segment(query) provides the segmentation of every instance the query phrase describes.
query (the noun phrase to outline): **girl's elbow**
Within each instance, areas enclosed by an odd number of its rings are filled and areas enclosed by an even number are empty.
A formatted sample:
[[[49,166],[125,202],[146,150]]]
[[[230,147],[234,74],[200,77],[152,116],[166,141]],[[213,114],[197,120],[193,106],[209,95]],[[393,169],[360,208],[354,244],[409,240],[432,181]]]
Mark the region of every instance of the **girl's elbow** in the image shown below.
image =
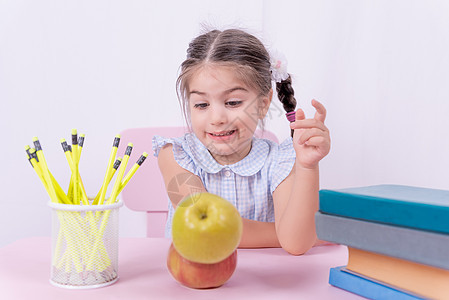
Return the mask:
[[[283,246],[282,248],[287,252],[292,255],[297,256],[299,256],[304,254],[312,247],[309,247],[301,245],[299,246]]]
[[[283,243],[280,240],[282,248],[287,252],[292,255],[298,256],[304,254],[313,247],[314,243],[314,241],[302,240],[303,241],[298,240],[294,241],[287,241]]]

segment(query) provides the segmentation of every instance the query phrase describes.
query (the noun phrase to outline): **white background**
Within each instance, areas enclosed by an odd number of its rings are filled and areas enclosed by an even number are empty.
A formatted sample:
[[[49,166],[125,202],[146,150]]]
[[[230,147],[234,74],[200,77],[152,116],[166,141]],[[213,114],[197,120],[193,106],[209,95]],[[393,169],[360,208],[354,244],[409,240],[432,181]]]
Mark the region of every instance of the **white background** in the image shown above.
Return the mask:
[[[189,41],[200,33],[202,22],[218,28],[239,27],[257,35],[269,46],[283,52],[288,60],[299,105],[305,109],[309,117],[313,115],[309,100],[315,98],[323,102],[328,110],[327,126],[331,129],[332,145],[331,153],[321,162],[321,188],[335,188],[390,183],[449,189],[449,137],[449,1],[405,1],[393,0],[363,1],[358,0],[284,1],[275,0],[255,1],[154,1],[142,0],[126,1],[0,0],[0,123],[1,129],[0,168],[0,246],[26,236],[49,236],[51,224],[46,192],[25,157],[24,146],[32,143],[32,136],[39,136],[51,171],[63,186],[68,184],[69,170],[59,143],[61,137],[69,139],[72,127],[87,135],[80,167],[86,190],[96,193],[101,185],[114,136],[125,128],[153,126],[184,125],[175,92],[175,81]],[[144,215],[123,207],[120,222],[122,236],[145,236]],[[265,127],[276,133],[281,141],[289,135],[288,123],[279,112],[280,104],[274,102]]]

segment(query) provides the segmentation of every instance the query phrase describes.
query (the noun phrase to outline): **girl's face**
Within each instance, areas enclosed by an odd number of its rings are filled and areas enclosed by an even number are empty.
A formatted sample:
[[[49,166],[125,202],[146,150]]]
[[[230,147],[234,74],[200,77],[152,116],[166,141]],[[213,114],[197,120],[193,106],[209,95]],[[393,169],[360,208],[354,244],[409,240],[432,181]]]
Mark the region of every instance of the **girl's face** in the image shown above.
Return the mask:
[[[232,67],[214,66],[206,66],[197,71],[190,81],[188,94],[191,122],[193,131],[200,141],[205,145],[217,162],[223,165],[235,163],[244,158],[250,151],[252,138],[258,124],[258,120],[263,118],[268,110],[272,95],[272,91],[266,96],[260,96],[255,90],[251,89],[238,79]]]

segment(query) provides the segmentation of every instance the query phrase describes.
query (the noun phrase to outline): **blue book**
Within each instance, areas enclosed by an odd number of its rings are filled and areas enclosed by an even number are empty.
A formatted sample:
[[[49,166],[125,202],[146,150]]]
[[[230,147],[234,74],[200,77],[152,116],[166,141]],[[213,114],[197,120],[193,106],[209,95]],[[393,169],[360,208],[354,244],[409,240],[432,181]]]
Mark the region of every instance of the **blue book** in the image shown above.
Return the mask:
[[[365,277],[359,276],[349,272],[345,271],[344,267],[335,267],[330,269],[329,280],[329,284],[342,289],[353,293],[370,299],[395,300],[409,300],[424,299],[417,296],[386,285],[377,281],[371,280]]]
[[[370,221],[423,230],[438,232],[449,234],[449,191],[399,185],[376,185],[363,187],[331,190],[324,189],[319,192],[320,198],[319,210],[323,213]]]
[[[317,212],[315,216],[316,230],[318,238],[327,241],[345,245],[355,248],[395,257],[449,270],[449,234],[444,234],[390,225],[343,217]]]

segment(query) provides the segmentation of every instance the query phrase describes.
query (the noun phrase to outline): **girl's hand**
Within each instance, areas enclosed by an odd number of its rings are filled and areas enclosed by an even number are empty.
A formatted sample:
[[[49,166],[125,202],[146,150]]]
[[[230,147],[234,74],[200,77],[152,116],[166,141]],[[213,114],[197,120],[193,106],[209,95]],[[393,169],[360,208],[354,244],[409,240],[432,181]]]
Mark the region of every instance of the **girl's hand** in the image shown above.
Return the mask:
[[[294,131],[293,139],[293,143],[296,153],[296,161],[304,168],[311,169],[317,167],[319,161],[329,153],[330,149],[330,136],[328,128],[324,124],[326,116],[326,109],[321,103],[315,100],[312,100],[312,106],[317,110],[313,119],[306,119],[304,111],[301,109],[296,110],[296,121],[291,123],[290,126]]]

